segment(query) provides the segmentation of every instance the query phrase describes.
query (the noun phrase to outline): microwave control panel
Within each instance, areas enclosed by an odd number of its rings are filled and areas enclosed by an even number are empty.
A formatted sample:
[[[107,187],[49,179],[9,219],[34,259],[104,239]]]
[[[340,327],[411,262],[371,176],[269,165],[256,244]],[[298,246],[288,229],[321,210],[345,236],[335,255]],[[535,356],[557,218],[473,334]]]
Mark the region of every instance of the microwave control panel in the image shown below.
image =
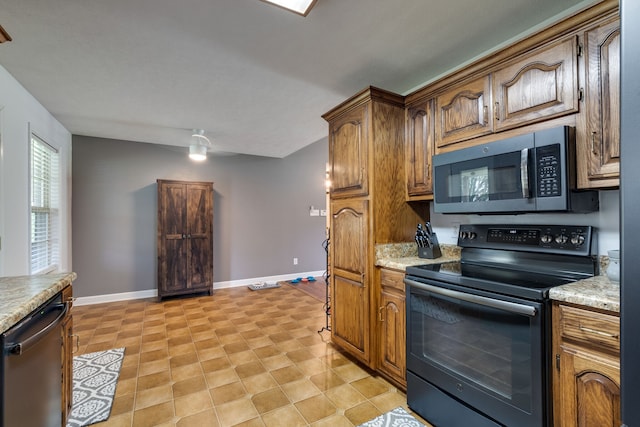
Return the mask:
[[[561,179],[562,175],[560,153],[560,144],[553,144],[551,145],[536,148],[536,155],[537,191],[537,197],[550,197],[561,196]]]

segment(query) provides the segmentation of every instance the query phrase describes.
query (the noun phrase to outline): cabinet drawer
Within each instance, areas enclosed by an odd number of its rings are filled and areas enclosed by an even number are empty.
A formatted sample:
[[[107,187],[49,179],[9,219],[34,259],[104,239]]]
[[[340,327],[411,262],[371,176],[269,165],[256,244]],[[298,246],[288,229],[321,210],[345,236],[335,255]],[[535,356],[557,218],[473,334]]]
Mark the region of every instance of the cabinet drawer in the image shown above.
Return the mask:
[[[396,271],[385,269],[381,269],[380,273],[381,275],[381,283],[383,287],[391,287],[399,290],[403,292],[405,291],[405,288],[403,280],[404,278],[404,273]]]
[[[579,341],[594,346],[619,352],[620,350],[620,321],[619,317],[562,305],[560,307],[560,332],[564,338]]]

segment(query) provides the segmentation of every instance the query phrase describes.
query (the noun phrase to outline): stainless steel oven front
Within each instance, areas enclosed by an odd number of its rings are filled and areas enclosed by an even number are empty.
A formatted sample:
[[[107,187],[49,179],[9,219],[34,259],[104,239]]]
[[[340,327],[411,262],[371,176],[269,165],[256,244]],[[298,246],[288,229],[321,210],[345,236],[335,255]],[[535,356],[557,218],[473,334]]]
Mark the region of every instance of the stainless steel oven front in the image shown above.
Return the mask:
[[[531,301],[409,275],[405,278],[407,301],[407,393],[409,407],[421,414],[428,414],[428,421],[436,426],[455,427],[464,419],[464,426],[485,427],[507,426],[540,427],[548,423],[546,393],[548,369],[545,365],[547,348],[545,328],[549,326],[548,311],[545,301]]]

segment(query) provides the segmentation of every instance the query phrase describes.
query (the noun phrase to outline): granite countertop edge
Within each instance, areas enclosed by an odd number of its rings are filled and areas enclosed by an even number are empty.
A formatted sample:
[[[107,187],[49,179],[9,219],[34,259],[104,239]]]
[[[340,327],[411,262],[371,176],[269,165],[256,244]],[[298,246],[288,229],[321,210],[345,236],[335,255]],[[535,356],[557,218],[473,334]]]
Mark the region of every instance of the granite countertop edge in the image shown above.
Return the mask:
[[[0,277],[0,334],[5,332],[40,306],[61,291],[75,280],[77,276],[75,272],[68,272],[66,273],[48,274],[6,277]]]
[[[618,313],[620,312],[620,284],[617,282],[613,282],[605,275],[600,275],[556,287],[549,290],[549,298],[554,301],[565,302],[582,306],[590,307]]]
[[[610,281],[606,275],[600,275],[552,288],[549,292],[549,298],[555,301],[564,302],[619,313],[620,309],[620,288],[619,283]],[[459,261],[459,248],[452,245],[441,245],[443,256],[436,259],[418,258],[415,244],[407,243],[398,244],[378,245],[376,249],[376,266],[404,272],[410,266]],[[606,269],[601,267],[602,272]]]

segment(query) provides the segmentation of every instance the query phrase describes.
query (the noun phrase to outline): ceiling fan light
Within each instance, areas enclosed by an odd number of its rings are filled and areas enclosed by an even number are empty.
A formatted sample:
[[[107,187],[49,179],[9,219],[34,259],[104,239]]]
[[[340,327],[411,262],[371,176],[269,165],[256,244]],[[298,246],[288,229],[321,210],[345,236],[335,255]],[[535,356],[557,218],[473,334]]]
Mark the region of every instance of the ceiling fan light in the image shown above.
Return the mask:
[[[203,145],[195,144],[193,144],[189,146],[189,158],[195,161],[202,161],[206,160],[207,147]]]

